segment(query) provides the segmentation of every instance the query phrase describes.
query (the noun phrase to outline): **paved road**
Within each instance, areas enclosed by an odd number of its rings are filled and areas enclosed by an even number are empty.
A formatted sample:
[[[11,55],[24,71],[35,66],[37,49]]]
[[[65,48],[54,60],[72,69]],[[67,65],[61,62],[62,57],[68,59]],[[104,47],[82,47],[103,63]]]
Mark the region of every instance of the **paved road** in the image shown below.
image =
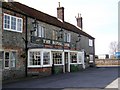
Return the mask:
[[[88,69],[87,69],[83,71],[76,72],[70,73],[61,74],[57,75],[53,75],[48,77],[36,79],[23,81],[15,82],[16,83],[5,84],[4,83],[3,88],[104,88],[113,81],[117,78],[118,78],[118,68],[90,68]]]

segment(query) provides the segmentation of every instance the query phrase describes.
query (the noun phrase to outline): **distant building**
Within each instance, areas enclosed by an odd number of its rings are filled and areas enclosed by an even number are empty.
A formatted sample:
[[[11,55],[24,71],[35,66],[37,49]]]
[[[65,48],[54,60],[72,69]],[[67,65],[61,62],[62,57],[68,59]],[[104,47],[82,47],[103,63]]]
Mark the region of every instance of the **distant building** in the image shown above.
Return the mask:
[[[100,54],[99,56],[98,54],[98,59],[109,59],[109,55],[107,54]]]

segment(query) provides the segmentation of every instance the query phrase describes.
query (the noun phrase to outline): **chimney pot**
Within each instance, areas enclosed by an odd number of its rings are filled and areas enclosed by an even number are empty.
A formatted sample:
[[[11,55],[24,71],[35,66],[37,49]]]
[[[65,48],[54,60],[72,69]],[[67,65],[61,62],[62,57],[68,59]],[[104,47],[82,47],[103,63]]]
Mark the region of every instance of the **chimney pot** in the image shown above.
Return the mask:
[[[75,17],[77,22],[77,26],[81,28],[82,29],[83,29],[82,25],[83,27],[83,23],[82,18],[80,13],[78,13],[78,17]]]
[[[59,6],[60,8],[60,2],[58,2]]]

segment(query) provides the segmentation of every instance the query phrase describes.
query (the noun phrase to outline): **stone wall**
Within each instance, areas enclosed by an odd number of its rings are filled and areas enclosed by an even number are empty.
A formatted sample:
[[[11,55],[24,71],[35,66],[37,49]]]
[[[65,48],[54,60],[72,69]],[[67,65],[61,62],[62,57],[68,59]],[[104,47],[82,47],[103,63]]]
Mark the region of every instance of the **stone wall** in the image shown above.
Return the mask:
[[[96,59],[95,62],[96,66],[120,66],[120,60],[116,59]]]
[[[18,32],[17,32],[6,30],[3,29],[2,32],[3,37],[2,38],[2,51],[6,52],[15,51],[16,51],[17,55],[15,56],[17,57],[16,60],[15,67],[13,70],[10,66],[9,69],[5,69],[4,67],[4,63],[3,65],[3,69],[2,73],[3,71],[2,75],[3,73],[2,77],[3,75],[2,79],[5,80],[13,79],[23,77],[25,76],[25,58],[23,57],[25,54],[25,43],[23,39],[24,37],[25,39],[25,23],[23,23],[23,29],[22,33]],[[15,13],[15,12],[4,9],[3,10],[3,14],[6,13],[14,16],[15,14],[15,16],[23,18],[23,22],[25,22],[25,17],[22,15],[18,13]]]

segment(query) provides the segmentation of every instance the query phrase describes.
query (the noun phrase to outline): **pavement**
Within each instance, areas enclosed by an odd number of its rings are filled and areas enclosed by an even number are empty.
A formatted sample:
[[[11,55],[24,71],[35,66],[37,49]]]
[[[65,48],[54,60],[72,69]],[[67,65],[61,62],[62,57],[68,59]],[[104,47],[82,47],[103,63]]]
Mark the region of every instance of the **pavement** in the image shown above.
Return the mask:
[[[120,78],[118,78],[113,81],[113,82],[106,86],[106,88],[119,88],[119,89],[120,90],[120,87],[119,87],[120,83],[119,80],[120,82]]]
[[[36,89],[37,88],[41,88],[45,90],[45,89],[48,90],[48,88],[52,88],[52,89],[53,90],[53,88],[58,90],[60,89],[61,90],[73,90],[77,89],[82,90],[81,88],[86,89],[84,90],[88,90],[86,88],[90,88],[89,90],[95,90],[97,87],[97,90],[102,89],[109,88],[113,88],[113,90],[117,89],[118,90],[117,88],[118,84],[118,68],[116,67],[109,67],[111,68],[107,67],[108,68],[101,67],[103,68],[90,68],[83,71],[67,73],[63,74],[53,75],[47,77],[41,78],[36,78],[28,80],[16,81],[17,82],[3,84],[3,90],[5,89],[6,90],[7,88],[11,88],[11,90],[14,90],[14,88],[22,88],[22,89],[26,88],[25,90],[28,88],[30,90],[32,87],[32,90]]]

